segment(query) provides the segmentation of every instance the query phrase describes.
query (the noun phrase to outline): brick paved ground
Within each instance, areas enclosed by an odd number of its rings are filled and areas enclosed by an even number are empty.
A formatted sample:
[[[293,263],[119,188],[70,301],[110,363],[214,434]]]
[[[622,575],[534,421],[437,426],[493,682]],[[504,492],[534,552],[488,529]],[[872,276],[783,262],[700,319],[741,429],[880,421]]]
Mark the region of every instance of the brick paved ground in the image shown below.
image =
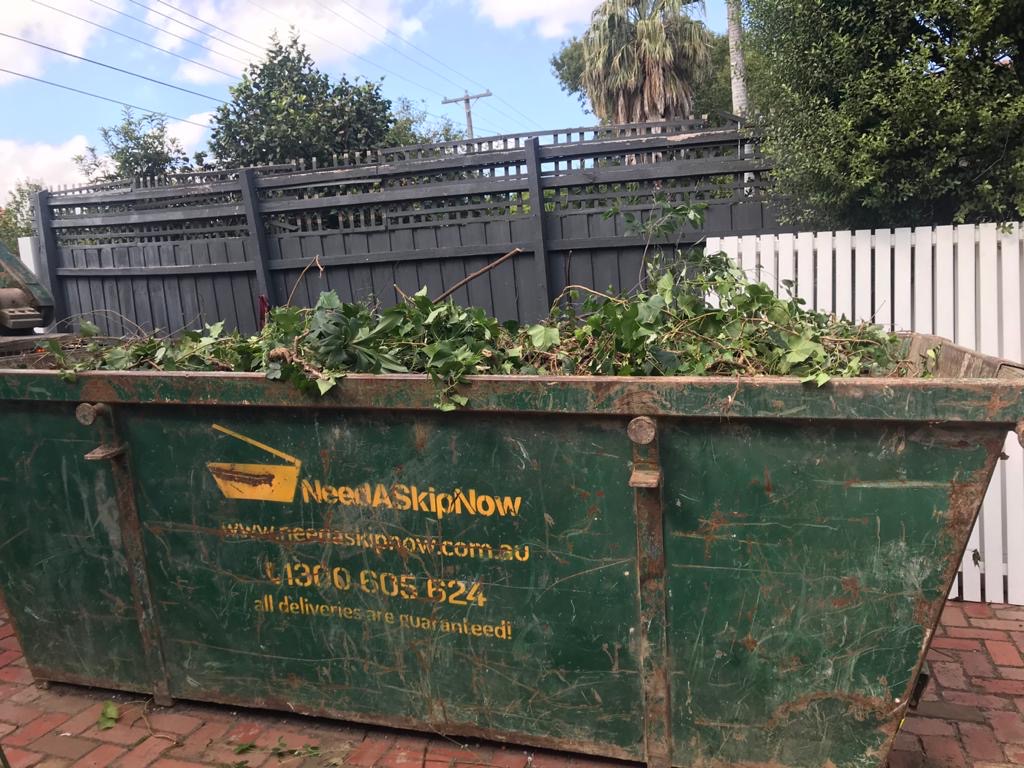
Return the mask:
[[[541,751],[454,741],[312,719],[194,704],[179,704],[169,709],[154,708],[143,699],[55,684],[45,692],[33,686],[13,631],[0,612],[0,741],[13,768],[101,768],[108,765],[129,768],[304,768],[338,766],[368,768],[621,768],[622,764]],[[950,603],[929,657],[934,678],[917,713],[908,718],[890,760],[890,768],[997,768],[1024,764],[1024,608]],[[116,727],[101,731],[95,725],[105,700],[116,700],[122,714]]]

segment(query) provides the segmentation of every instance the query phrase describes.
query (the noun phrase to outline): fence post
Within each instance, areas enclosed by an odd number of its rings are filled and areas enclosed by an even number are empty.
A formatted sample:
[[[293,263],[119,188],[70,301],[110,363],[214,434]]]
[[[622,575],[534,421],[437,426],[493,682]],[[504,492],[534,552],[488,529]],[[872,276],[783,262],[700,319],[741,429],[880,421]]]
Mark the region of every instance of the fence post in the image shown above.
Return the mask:
[[[530,217],[533,222],[532,230],[533,236],[534,269],[537,285],[536,301],[537,319],[542,319],[548,315],[552,298],[549,286],[549,269],[544,226],[544,201],[540,175],[539,142],[538,137],[529,137],[525,143],[527,177],[530,209]]]
[[[275,298],[273,294],[273,284],[270,279],[268,266],[269,254],[265,230],[260,213],[259,204],[255,183],[255,173],[251,167],[242,170],[239,176],[242,200],[244,207],[250,243],[254,252],[258,294],[266,297],[268,302],[271,307],[275,305]]]
[[[41,277],[46,283],[54,303],[54,327],[61,331],[69,329],[67,304],[65,298],[65,293],[59,281],[58,270],[60,256],[53,228],[49,201],[50,193],[44,189],[34,195],[34,217],[38,240],[37,258]]]

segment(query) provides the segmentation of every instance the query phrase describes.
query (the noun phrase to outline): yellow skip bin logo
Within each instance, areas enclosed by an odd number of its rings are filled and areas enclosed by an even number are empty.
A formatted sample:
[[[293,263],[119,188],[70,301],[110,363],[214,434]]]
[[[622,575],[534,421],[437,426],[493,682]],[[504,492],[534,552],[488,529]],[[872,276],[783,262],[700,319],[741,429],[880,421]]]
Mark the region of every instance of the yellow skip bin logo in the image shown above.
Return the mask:
[[[288,503],[294,500],[302,461],[296,458],[218,424],[212,424],[213,429],[251,445],[283,460],[287,464],[267,464],[212,462],[207,463],[207,467],[225,498],[282,502]]]

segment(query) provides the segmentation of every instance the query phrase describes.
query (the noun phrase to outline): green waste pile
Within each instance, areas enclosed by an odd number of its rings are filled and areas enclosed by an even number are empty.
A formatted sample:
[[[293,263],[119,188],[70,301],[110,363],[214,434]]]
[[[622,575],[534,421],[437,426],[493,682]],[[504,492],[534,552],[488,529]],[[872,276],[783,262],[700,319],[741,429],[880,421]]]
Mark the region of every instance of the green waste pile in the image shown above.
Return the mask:
[[[549,318],[536,324],[501,323],[480,309],[461,307],[450,300],[435,302],[423,290],[388,309],[342,302],[334,292],[323,293],[313,309],[284,306],[271,309],[264,328],[255,337],[223,332],[223,322],[171,338],[100,339],[95,325],[82,322],[83,339],[72,348],[54,343],[47,350],[50,364],[71,376],[85,370],[248,371],[327,394],[347,373],[421,373],[430,375],[438,387],[438,407],[446,411],[467,403],[458,386],[470,374],[511,374],[650,376],[793,376],[820,386],[834,377],[907,374],[916,367],[905,364],[899,339],[876,326],[854,323],[807,309],[801,299],[776,296],[766,284],[750,281],[725,257],[718,254],[685,259],[649,278],[645,286],[627,296],[612,296],[580,286],[569,286],[556,302]]]

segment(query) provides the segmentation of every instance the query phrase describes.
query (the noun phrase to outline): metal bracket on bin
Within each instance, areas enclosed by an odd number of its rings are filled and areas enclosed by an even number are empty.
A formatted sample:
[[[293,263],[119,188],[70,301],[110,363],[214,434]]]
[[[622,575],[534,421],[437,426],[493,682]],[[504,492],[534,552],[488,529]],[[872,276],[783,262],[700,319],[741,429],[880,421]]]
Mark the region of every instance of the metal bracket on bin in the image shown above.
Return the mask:
[[[137,621],[153,688],[153,702],[160,706],[170,706],[173,702],[169,693],[168,676],[162,651],[159,629],[153,606],[146,567],[139,514],[135,503],[134,488],[126,447],[119,436],[113,411],[107,404],[80,403],[75,410],[76,420],[84,426],[98,426],[101,444],[84,455],[88,461],[110,461],[115,488],[121,530]]]
[[[634,489],[638,540],[638,569],[639,573],[641,669],[645,699],[645,760],[649,768],[670,768],[672,760],[671,707],[669,689],[664,533],[662,490],[663,475],[659,459],[657,425],[654,419],[643,416],[632,419],[627,428],[627,434],[633,445],[633,464],[629,484]]]

